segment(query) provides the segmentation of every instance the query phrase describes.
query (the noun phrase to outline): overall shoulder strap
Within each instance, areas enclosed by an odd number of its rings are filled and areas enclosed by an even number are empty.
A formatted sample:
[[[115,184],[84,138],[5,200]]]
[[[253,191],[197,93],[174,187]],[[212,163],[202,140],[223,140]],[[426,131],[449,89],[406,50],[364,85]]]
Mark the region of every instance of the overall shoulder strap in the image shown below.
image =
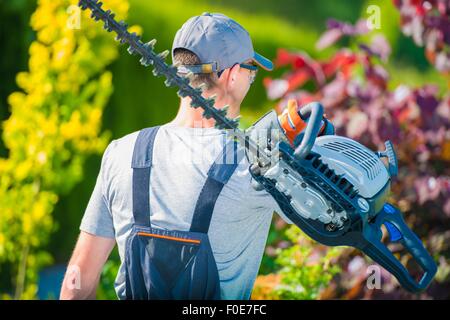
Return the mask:
[[[235,141],[228,141],[210,168],[207,175],[207,179],[202,189],[197,201],[194,213],[190,230],[192,232],[208,233],[214,207],[220,193],[225,185],[233,174],[243,155],[238,153],[237,142]]]
[[[149,227],[151,226],[150,221],[150,195],[149,190],[150,176],[152,164],[154,141],[158,130],[161,126],[156,126],[154,127],[142,129],[139,133],[135,143],[131,166],[133,170],[132,187],[133,214],[135,223],[135,225]]]

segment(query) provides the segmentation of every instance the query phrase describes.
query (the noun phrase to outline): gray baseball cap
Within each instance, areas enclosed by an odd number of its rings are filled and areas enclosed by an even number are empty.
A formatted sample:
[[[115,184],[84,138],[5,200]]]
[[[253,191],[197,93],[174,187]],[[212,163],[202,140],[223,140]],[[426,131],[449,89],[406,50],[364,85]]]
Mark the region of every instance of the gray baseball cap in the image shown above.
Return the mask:
[[[195,16],[186,21],[183,25],[177,32],[175,36],[172,48],[172,59],[173,61],[175,49],[181,48],[189,50],[197,55],[201,61],[201,65],[191,66],[180,66],[179,71],[187,68],[194,73],[207,73],[218,72],[231,67],[237,63],[242,63],[250,59],[260,66],[264,69],[270,71],[274,68],[271,61],[254,51],[251,39],[249,33],[238,23],[234,20],[220,13],[210,13],[206,12],[199,16]]]

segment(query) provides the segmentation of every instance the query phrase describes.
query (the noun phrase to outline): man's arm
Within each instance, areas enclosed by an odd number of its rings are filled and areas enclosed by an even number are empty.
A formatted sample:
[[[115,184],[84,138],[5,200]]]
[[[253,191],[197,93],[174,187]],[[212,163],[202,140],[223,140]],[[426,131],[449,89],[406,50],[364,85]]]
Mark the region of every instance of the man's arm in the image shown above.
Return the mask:
[[[114,239],[97,236],[81,231],[76,245],[68,266],[61,289],[60,300],[96,299],[96,292],[102,269],[116,243]]]

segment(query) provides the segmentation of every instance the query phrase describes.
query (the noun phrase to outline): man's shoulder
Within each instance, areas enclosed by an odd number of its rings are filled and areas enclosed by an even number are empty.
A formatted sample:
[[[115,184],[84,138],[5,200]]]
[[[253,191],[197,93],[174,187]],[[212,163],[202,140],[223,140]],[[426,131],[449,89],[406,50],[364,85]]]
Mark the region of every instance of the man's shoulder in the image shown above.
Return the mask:
[[[125,151],[131,148],[133,148],[137,138],[138,134],[143,130],[149,129],[155,127],[146,127],[127,134],[111,141],[106,149],[110,152],[117,152]]]
[[[131,159],[133,152],[134,146],[137,138],[140,131],[141,131],[147,128],[142,128],[142,129],[129,133],[121,137],[112,140],[104,151],[103,160],[104,163],[115,164],[131,163]]]
[[[122,154],[123,153],[134,147],[134,144],[138,135],[140,131],[141,130],[138,130],[115,139],[110,142],[105,151],[105,155],[109,157]]]

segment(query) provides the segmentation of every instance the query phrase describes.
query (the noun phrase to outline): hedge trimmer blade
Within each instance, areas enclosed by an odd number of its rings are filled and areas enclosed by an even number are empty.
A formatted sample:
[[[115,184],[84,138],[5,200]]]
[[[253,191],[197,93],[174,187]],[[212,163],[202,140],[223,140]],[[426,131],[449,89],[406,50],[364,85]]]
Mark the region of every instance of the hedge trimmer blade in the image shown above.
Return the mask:
[[[128,26],[124,21],[117,22],[114,18],[114,13],[109,10],[102,9],[102,3],[97,0],[80,0],[79,5],[83,10],[90,9],[92,18],[97,21],[100,20],[104,22],[104,29],[110,32],[114,31],[117,35],[116,40],[123,44],[127,43],[129,45],[128,52],[132,55],[141,55],[140,63],[146,67],[150,65],[154,66],[153,73],[156,76],[164,76],[166,79],[164,84],[168,87],[179,87],[177,94],[181,97],[189,96],[192,99],[191,106],[195,108],[199,107],[203,109],[203,116],[207,119],[213,118],[216,122],[215,127],[219,129],[230,129],[237,130],[240,120],[227,118],[227,106],[221,109],[214,108],[215,98],[203,98],[201,88],[193,88],[188,81],[193,76],[192,72],[184,77],[177,75],[177,66],[166,64],[165,59],[169,53],[167,50],[158,54],[153,51],[156,40],[154,39],[146,43],[142,42],[140,37],[135,33],[131,33],[127,30]]]

